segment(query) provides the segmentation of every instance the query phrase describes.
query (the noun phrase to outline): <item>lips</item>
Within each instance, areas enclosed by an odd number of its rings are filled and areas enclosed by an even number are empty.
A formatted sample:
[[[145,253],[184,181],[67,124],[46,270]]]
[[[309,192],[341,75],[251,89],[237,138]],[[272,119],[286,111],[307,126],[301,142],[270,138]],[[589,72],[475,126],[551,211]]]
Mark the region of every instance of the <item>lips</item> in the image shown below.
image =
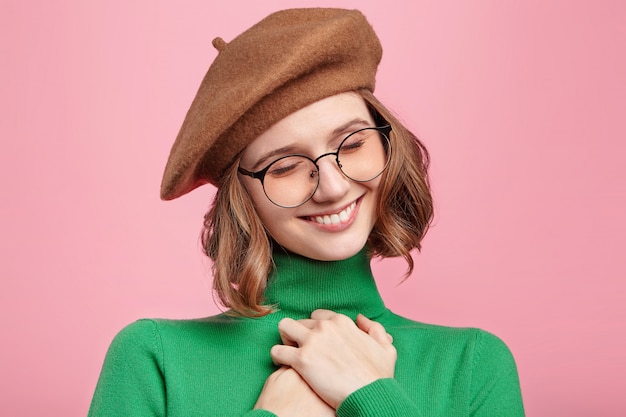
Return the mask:
[[[328,225],[335,225],[343,223],[349,220],[351,215],[357,204],[357,202],[355,201],[347,207],[337,213],[333,213],[316,216],[309,216],[305,218],[308,220],[319,224]]]

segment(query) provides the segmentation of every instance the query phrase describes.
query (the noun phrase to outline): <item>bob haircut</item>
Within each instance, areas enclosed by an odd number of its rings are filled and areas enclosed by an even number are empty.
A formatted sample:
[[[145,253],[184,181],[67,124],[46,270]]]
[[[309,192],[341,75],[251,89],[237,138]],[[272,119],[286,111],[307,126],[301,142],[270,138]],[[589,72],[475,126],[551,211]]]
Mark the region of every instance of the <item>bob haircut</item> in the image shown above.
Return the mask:
[[[205,216],[201,239],[205,254],[213,260],[212,270],[214,277],[213,288],[223,306],[232,310],[227,313],[248,317],[260,317],[275,311],[273,306],[263,304],[263,295],[268,277],[273,270],[272,247],[274,243],[260,220],[250,197],[238,177],[239,157],[223,174],[213,204]],[[368,240],[367,247],[369,257],[403,257],[408,265],[405,280],[413,270],[414,264],[410,251],[414,249],[420,250],[422,241],[431,223],[433,216],[433,205],[428,175],[429,155],[424,145],[367,89],[355,91],[366,103],[377,125],[390,124],[392,128],[390,135],[392,147],[391,160],[381,179],[376,210],[377,219]]]

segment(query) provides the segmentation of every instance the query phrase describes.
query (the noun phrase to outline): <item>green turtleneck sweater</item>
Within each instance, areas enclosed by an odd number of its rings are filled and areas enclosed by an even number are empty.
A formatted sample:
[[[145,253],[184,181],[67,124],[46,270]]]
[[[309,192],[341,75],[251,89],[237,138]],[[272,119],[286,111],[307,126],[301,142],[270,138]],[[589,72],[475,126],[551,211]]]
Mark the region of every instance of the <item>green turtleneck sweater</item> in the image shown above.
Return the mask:
[[[197,416],[270,417],[275,415],[266,410],[252,410],[266,379],[276,369],[269,355],[270,347],[281,342],[276,325],[284,317],[307,318],[314,309],[325,308],[355,318],[358,312],[382,324],[392,336],[398,355],[394,378],[375,381],[351,394],[337,410],[337,416],[408,416],[431,417],[436,416],[515,417],[524,415],[515,363],[509,350],[497,337],[478,329],[441,327],[412,321],[393,314],[385,306],[377,290],[370,268],[369,260],[363,252],[345,261],[321,262],[291,254],[275,253],[276,267],[265,294],[267,302],[277,305],[280,310],[261,318],[237,318],[223,314],[198,320],[140,320],[126,327],[113,340],[106,357],[89,412],[90,417],[143,417],[154,416],[187,417]]]

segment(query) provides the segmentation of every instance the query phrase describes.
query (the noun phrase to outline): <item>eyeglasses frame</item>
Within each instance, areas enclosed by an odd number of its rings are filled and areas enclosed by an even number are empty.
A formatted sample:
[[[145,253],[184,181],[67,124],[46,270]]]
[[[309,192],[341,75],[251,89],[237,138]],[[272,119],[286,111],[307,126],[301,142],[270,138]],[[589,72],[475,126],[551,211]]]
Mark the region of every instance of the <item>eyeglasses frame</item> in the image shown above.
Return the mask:
[[[309,201],[315,193],[319,185],[319,174],[318,176],[316,185],[309,196],[302,202],[296,205],[290,206],[285,206],[275,203],[267,194],[264,184],[265,176],[271,166],[281,160],[290,157],[304,157],[313,163],[319,173],[320,169],[317,163],[321,158],[332,155],[335,155],[335,161],[342,175],[351,180],[357,182],[365,182],[373,180],[382,174],[385,170],[390,162],[390,158],[388,157],[385,165],[380,172],[375,176],[366,180],[355,180],[343,172],[339,157],[339,153],[343,144],[353,135],[365,130],[376,130],[385,136],[388,145],[385,149],[386,152],[390,152],[391,144],[390,132],[393,130],[390,124],[382,126],[365,127],[352,132],[345,137],[338,146],[337,151],[325,153],[313,159],[306,155],[300,154],[291,154],[280,157],[272,161],[264,168],[255,172],[248,171],[240,166],[238,168],[238,172],[247,176],[258,179],[261,183],[264,192],[269,201],[281,208],[294,208],[302,205]]]

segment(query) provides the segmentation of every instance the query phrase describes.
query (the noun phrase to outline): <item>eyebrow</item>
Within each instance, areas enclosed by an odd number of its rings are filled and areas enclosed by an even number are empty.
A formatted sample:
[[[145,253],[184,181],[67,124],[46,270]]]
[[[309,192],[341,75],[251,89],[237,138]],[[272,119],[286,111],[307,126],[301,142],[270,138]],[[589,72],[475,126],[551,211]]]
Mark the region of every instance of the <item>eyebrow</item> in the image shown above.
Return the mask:
[[[264,154],[254,165],[251,169],[254,171],[258,170],[260,166],[264,166],[268,159],[273,157],[297,153],[298,147],[294,145],[288,145],[283,147],[272,150]],[[352,132],[355,127],[361,128],[362,127],[370,127],[371,123],[368,121],[361,118],[356,118],[341,125],[333,130],[331,134],[332,137],[345,133]]]
[[[361,118],[356,118],[340,126],[333,130],[332,135],[335,136],[340,134],[345,133],[353,128],[358,126],[363,127],[371,127],[371,123],[368,121]]]
[[[297,147],[293,145],[288,145],[283,147],[273,150],[265,154],[256,162],[252,168],[253,172],[260,168],[258,167],[264,165],[267,160],[278,155],[291,154],[296,152]]]

